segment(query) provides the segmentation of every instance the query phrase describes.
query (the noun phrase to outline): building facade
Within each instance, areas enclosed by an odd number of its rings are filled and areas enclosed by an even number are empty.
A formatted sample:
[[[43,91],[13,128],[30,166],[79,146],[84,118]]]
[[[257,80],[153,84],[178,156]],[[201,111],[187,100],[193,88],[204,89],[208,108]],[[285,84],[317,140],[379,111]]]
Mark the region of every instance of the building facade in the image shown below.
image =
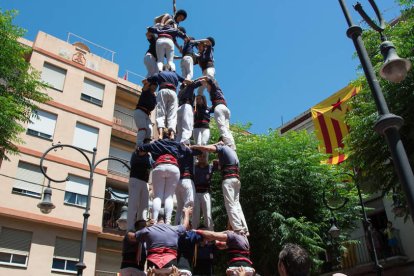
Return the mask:
[[[40,171],[39,162],[44,152],[54,144],[59,143],[73,145],[85,150],[85,154],[91,159],[94,147],[97,151],[96,161],[109,156],[129,161],[131,153],[135,149],[136,129],[133,118],[133,113],[142,87],[118,77],[119,66],[113,62],[91,53],[86,45],[80,43],[70,44],[43,32],[39,32],[34,42],[23,39],[20,42],[33,49],[29,61],[36,70],[40,71],[42,80],[48,83],[47,93],[52,99],[44,104],[40,104],[37,113],[38,117],[26,126],[26,132],[21,135],[24,144],[19,145],[20,154],[2,162],[0,172],[0,275],[49,275],[76,274],[76,264],[78,260],[84,211],[86,205],[89,182],[89,167],[85,158],[78,151],[67,148],[50,152],[46,157],[44,164],[48,175],[54,179],[64,179],[69,176],[68,180],[62,183],[50,183],[53,192],[52,201],[56,207],[50,214],[42,214],[37,205],[48,182]],[[84,262],[87,266],[83,275],[117,275],[121,260],[121,241],[125,232],[119,231],[116,222],[124,202],[120,198],[127,196],[129,171],[119,163],[111,161],[101,163],[95,170]],[[110,187],[113,193],[107,192]]]
[[[414,225],[411,218],[406,221],[401,217],[395,215],[393,201],[391,196],[383,197],[379,194],[372,196],[363,203],[367,209],[367,214],[373,226],[374,240],[377,253],[381,264],[384,268],[383,275],[414,275]],[[358,241],[358,243],[348,247],[348,252],[342,259],[342,272],[348,275],[377,275],[373,268],[373,262],[363,227],[362,220],[356,229],[350,235],[351,239]],[[312,118],[311,110],[307,110],[278,128],[280,135],[284,135],[290,131],[305,131],[312,134],[315,130]],[[396,229],[395,234],[397,236],[399,252],[395,255],[388,246],[386,234],[384,232],[388,221],[392,222],[394,228]],[[324,275],[333,275],[331,272]]]

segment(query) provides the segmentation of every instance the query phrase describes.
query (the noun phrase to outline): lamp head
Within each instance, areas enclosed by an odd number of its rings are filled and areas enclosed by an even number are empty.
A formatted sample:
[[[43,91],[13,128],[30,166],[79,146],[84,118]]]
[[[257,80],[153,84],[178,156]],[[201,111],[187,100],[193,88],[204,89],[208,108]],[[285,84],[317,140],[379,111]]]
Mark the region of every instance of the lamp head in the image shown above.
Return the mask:
[[[380,70],[381,77],[389,81],[394,83],[398,83],[402,81],[406,78],[408,72],[411,68],[411,62],[407,59],[400,58],[396,52],[395,47],[391,41],[385,41],[381,43],[380,49],[382,54],[384,58],[384,63]]]
[[[43,199],[39,204],[38,202],[37,206],[41,211],[41,212],[45,214],[49,214],[55,207],[55,205],[51,202],[51,198],[52,192],[51,188],[48,187],[44,190],[43,195]]]
[[[121,210],[121,214],[118,220],[116,221],[118,226],[121,230],[126,230],[127,228],[127,217],[128,207],[125,205],[124,205]]]
[[[332,221],[332,225],[330,229],[328,231],[329,235],[333,238],[338,238],[340,234],[340,229],[336,226],[336,222],[335,219],[330,220]]]

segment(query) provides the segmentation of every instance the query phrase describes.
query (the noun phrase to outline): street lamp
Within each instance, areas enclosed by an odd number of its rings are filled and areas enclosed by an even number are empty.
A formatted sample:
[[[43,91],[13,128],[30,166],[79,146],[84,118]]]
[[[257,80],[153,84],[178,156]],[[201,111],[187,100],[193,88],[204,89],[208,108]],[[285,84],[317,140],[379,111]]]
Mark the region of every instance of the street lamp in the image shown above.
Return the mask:
[[[121,210],[121,213],[120,218],[116,221],[118,226],[121,230],[126,230],[127,228],[127,217],[128,207],[125,205],[124,204]]]
[[[360,187],[359,183],[357,182],[355,173],[348,173],[339,173],[338,176],[344,175],[351,178],[355,185],[357,189],[360,204],[362,212],[362,221],[364,232],[368,239],[368,241],[372,250],[372,256],[375,262],[374,266],[378,276],[381,276],[383,267],[380,265],[372,233],[372,226],[371,222],[368,218],[365,208]],[[336,220],[333,216],[333,221],[331,229],[329,231],[330,234],[336,235],[336,230],[338,230],[338,237],[339,235],[339,230],[336,226]],[[324,204],[331,210],[337,210],[345,206],[348,201],[349,200],[345,200],[343,205],[338,208],[334,208],[328,205],[325,196],[324,192]]]
[[[49,214],[56,206],[51,202],[52,190],[50,187],[50,179],[48,182],[48,187],[44,190],[43,194],[43,198],[41,202],[37,204],[37,206],[41,211],[41,212],[45,214]]]
[[[52,212],[50,211],[56,207],[51,201],[51,196],[50,181],[61,183],[65,182],[69,179],[69,175],[63,179],[54,179],[47,175],[46,171],[43,165],[45,159],[49,152],[53,150],[57,151],[58,149],[63,150],[65,147],[73,149],[79,152],[86,160],[88,164],[89,168],[89,183],[86,207],[85,208],[85,212],[83,214],[83,223],[82,234],[79,257],[79,261],[76,265],[77,269],[77,276],[83,276],[83,271],[86,267],[85,263],[83,262],[84,258],[84,254],[86,247],[87,228],[88,220],[90,214],[89,212],[90,208],[91,194],[93,182],[93,178],[95,170],[99,164],[105,161],[112,160],[122,163],[126,167],[130,170],[130,166],[123,160],[118,158],[112,157],[104,158],[96,162],[96,157],[97,149],[95,148],[93,149],[92,160],[85,154],[85,150],[72,145],[66,144],[62,144],[58,143],[46,150],[40,160],[40,167],[41,171],[45,177],[49,180],[48,187],[44,190],[43,200],[37,205],[44,214]]]
[[[328,231],[329,235],[333,238],[338,238],[340,235],[340,230],[337,225],[337,221],[335,216],[334,215],[334,211],[336,211],[342,208],[347,204],[349,200],[348,198],[344,198],[343,202],[337,206],[336,207],[329,205],[327,200],[326,197],[326,193],[324,189],[323,194],[323,202],[325,206],[329,209],[331,214],[331,218],[330,220],[331,226],[329,230]]]
[[[409,208],[413,221],[414,209],[414,175],[408,159],[407,154],[400,138],[399,129],[403,124],[403,119],[399,116],[390,113],[381,89],[362,39],[362,28],[358,26],[354,25],[344,0],[339,0],[343,12],[348,25],[347,36],[352,39],[358,55],[368,83],[378,110],[379,118],[374,127],[375,131],[384,136],[388,144],[397,175],[407,198]],[[385,64],[381,69],[381,76],[393,82],[398,82],[402,80],[411,66],[410,61],[400,59],[395,52],[395,47],[386,38],[383,34],[385,24],[381,14],[374,0],[368,0],[377,15],[379,26],[363,11],[362,4],[358,3],[353,7],[375,31],[379,32],[382,41],[381,50],[386,60]]]
[[[394,83],[398,83],[402,81],[406,78],[408,72],[411,68],[411,62],[407,59],[400,58],[396,52],[395,47],[392,42],[388,41],[383,41],[380,46],[381,52],[384,58],[384,63],[380,69],[380,73],[381,77],[389,81]]]
[[[326,192],[327,191],[323,190],[323,202],[325,206],[329,209],[331,215],[331,219],[330,220],[331,226],[329,230],[328,229],[328,233],[331,238],[332,254],[334,254],[334,250],[336,251],[334,244],[336,244],[335,240],[340,237],[340,230],[337,225],[336,217],[334,215],[334,211],[341,209],[347,204],[349,200],[348,198],[344,198],[342,203],[335,207],[328,204],[328,200],[326,198]],[[337,259],[338,265],[336,266],[332,266],[333,269],[340,268],[341,266],[341,258],[340,255]]]
[[[328,231],[329,235],[333,238],[334,238],[334,239],[339,237],[340,235],[340,230],[337,226],[336,218],[334,216],[331,220],[331,227]]]

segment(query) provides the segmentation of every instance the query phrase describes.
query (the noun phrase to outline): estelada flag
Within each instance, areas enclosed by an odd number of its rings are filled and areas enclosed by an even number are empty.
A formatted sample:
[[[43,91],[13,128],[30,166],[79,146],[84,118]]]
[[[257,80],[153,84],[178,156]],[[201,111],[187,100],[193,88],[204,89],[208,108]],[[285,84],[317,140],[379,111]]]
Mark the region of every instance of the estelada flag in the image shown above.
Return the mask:
[[[349,85],[334,94],[322,102],[311,108],[312,117],[315,128],[315,132],[320,142],[320,150],[324,150],[330,157],[326,162],[330,164],[338,164],[346,160],[347,156],[337,150],[344,147],[343,139],[349,132],[349,128],[344,121],[346,112],[349,110],[348,101],[360,91],[360,87],[356,87]]]

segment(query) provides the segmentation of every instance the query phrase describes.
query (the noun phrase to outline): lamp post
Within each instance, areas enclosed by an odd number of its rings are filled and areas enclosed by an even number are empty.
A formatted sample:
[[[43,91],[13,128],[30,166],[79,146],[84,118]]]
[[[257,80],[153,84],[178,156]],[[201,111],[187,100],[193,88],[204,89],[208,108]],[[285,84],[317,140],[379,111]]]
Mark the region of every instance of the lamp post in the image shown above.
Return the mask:
[[[89,168],[89,183],[86,207],[85,206],[85,211],[83,214],[83,223],[82,234],[79,257],[79,261],[76,265],[77,269],[77,276],[83,276],[83,271],[86,267],[84,260],[84,254],[86,247],[87,228],[88,220],[90,214],[89,212],[90,208],[91,194],[93,182],[93,178],[95,170],[99,164],[105,161],[112,160],[122,163],[126,167],[130,170],[130,167],[124,160],[113,157],[109,157],[96,161],[96,157],[97,149],[95,148],[93,149],[92,160],[85,154],[85,150],[72,145],[66,144],[56,144],[46,150],[40,160],[40,167],[41,171],[45,177],[49,180],[48,184],[48,188],[45,189],[43,199],[38,205],[38,206],[44,214],[50,213],[51,209],[55,208],[54,204],[51,201],[51,196],[50,181],[58,183],[66,182],[69,178],[69,174],[65,179],[54,179],[47,175],[46,171],[43,165],[45,159],[49,152],[53,150],[57,151],[58,149],[63,150],[65,147],[73,149],[79,152],[86,160],[88,164]]]
[[[331,215],[331,219],[330,220],[331,226],[329,230],[328,229],[328,233],[331,238],[331,243],[333,250],[334,248],[334,243],[335,239],[339,238],[340,234],[340,230],[337,225],[337,221],[335,216],[334,215],[334,211],[338,210],[342,208],[347,204],[349,200],[348,198],[344,198],[344,200],[342,203],[335,207],[329,205],[327,200],[326,197],[326,193],[324,189],[323,194],[323,202],[325,206],[329,209]],[[339,261],[339,257],[338,257],[338,263]],[[340,265],[337,266],[340,267]]]
[[[397,175],[407,198],[409,209],[413,219],[414,211],[414,177],[413,172],[399,134],[399,129],[403,124],[403,119],[399,116],[390,113],[381,89],[362,39],[362,28],[354,24],[347,8],[344,0],[339,0],[340,4],[348,25],[347,36],[352,39],[363,68],[364,72],[378,110],[379,118],[374,126],[375,131],[384,136],[388,144]],[[381,51],[385,59],[385,63],[381,69],[381,76],[392,82],[398,82],[403,80],[411,67],[411,63],[407,60],[401,59],[396,55],[395,48],[393,44],[389,42],[383,33],[385,24],[380,12],[374,0],[368,0],[377,16],[380,25],[377,25],[364,11],[361,4],[357,3],[354,8],[375,31],[379,32],[382,41],[381,46]]]
[[[340,173],[342,174],[351,177],[357,189],[360,204],[363,218],[362,217],[362,221],[364,232],[368,239],[368,241],[372,250],[372,256],[374,259],[374,264],[376,272],[378,276],[381,276],[383,268],[380,264],[378,259],[378,255],[376,251],[375,245],[372,233],[372,224],[370,220],[368,218],[363,201],[363,200],[359,183],[356,180],[355,170],[353,174],[349,173]]]
[[[339,173],[338,176],[343,175],[348,176],[346,177],[351,177],[353,182],[354,182],[357,189],[360,204],[362,212],[362,221],[364,232],[368,239],[368,241],[372,250],[372,256],[374,260],[374,264],[377,275],[381,276],[383,268],[380,264],[378,258],[372,233],[372,225],[366,213],[364,205],[360,187],[358,182],[356,181],[355,172],[354,174],[348,173]],[[331,227],[328,232],[332,238],[338,238],[341,230],[337,226],[336,218],[333,214],[333,211],[338,210],[344,207],[348,203],[349,199],[345,198],[343,202],[338,207],[334,207],[329,205],[326,199],[326,194],[323,190],[323,201],[325,206],[330,210],[332,218],[331,219]]]

